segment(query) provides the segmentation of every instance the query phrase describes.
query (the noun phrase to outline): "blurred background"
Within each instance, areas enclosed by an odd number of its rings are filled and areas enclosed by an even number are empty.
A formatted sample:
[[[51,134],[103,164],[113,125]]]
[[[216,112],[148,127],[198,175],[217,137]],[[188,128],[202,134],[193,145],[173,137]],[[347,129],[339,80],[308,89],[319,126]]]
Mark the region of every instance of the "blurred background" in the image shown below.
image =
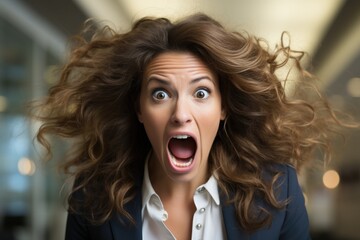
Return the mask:
[[[42,164],[42,151],[32,139],[39,124],[26,118],[26,103],[31,100],[40,98],[57,79],[54,69],[66,59],[69,38],[80,31],[85,20],[93,18],[120,31],[126,31],[136,19],[146,15],[162,16],[174,19],[199,11],[209,14],[230,28],[239,31],[245,30],[268,41],[272,48],[278,43],[282,32],[289,31],[291,38],[291,46],[296,49],[305,50],[309,55],[305,63],[309,69],[320,77],[322,90],[326,93],[333,105],[358,117],[360,108],[360,1],[354,0],[221,0],[128,0],[0,0],[0,240],[9,239],[26,240],[63,239],[66,216],[65,205],[61,192],[65,177],[58,172],[57,164],[64,159],[65,151],[64,144],[56,144],[53,159],[46,164]],[[332,162],[319,168],[308,169],[300,177],[307,202],[313,239],[360,239],[360,131],[348,131],[346,135],[346,141],[337,145],[336,153]]]

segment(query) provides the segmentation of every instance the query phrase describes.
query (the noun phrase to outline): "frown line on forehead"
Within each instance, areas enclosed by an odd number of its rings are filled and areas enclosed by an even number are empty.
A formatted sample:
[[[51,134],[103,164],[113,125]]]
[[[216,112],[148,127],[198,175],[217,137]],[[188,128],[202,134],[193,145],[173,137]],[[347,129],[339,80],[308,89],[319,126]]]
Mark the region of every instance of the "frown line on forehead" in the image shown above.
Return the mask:
[[[191,53],[184,52],[166,52],[157,56],[153,59],[150,62],[146,67],[148,70],[153,69],[165,69],[169,68],[174,69],[182,69],[186,68],[187,69],[198,68],[203,69],[208,71],[209,69],[207,65],[199,58]]]
[[[171,85],[171,82],[168,80],[162,79],[155,76],[150,76],[147,80],[147,85],[151,84],[149,83],[153,81],[154,81],[162,85]],[[215,80],[207,76],[202,76],[200,77],[195,78],[191,80],[190,80],[189,84],[191,85],[195,84],[204,80],[207,80],[211,82],[215,85]]]

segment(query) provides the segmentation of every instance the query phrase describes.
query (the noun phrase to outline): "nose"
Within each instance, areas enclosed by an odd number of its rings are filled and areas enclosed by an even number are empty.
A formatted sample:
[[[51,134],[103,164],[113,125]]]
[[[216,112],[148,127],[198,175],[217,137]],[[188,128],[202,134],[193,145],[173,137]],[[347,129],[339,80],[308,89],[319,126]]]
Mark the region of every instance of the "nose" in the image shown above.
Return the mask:
[[[182,125],[188,123],[192,121],[191,114],[191,110],[190,106],[187,102],[186,99],[176,99],[178,100],[174,103],[174,107],[173,112],[171,118],[171,122],[178,125]]]

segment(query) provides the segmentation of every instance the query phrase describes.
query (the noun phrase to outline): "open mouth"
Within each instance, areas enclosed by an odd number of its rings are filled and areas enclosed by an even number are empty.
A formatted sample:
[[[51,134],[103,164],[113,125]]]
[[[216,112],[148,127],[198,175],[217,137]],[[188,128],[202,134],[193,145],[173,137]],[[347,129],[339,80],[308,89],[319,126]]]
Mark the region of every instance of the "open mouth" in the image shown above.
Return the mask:
[[[196,150],[197,147],[194,138],[188,135],[176,135],[169,140],[168,147],[171,161],[174,166],[180,168],[184,168],[188,167],[192,164]]]

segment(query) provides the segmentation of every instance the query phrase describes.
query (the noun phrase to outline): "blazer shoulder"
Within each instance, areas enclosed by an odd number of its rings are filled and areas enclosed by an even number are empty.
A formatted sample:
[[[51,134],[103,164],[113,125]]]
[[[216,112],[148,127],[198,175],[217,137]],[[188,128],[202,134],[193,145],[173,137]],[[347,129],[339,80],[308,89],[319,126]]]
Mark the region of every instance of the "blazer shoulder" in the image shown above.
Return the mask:
[[[83,208],[82,204],[86,197],[84,191],[86,190],[82,188],[73,193],[73,201],[76,201],[76,211],[72,211],[68,210],[68,214],[67,218],[65,234],[65,240],[70,240],[101,239],[113,239],[112,234],[111,227],[108,220],[101,224],[94,224],[88,221],[86,217],[85,218],[86,209]]]
[[[284,165],[276,166],[280,175],[277,181],[277,185],[275,187],[279,188],[280,190],[279,191],[281,196],[281,200],[283,200],[287,199],[290,203],[295,201],[295,202],[299,201],[303,203],[304,203],[304,198],[303,191],[299,183],[297,170],[292,166],[287,164],[282,164]]]
[[[281,224],[280,239],[297,239],[301,240],[306,239],[310,239],[310,233],[308,216],[305,204],[304,194],[298,180],[298,175],[296,170],[293,166],[284,164],[284,165],[275,166],[281,174],[278,180],[279,201],[285,201],[286,203],[285,209],[282,211],[284,214],[281,220],[277,224]],[[273,220],[276,222],[276,219]]]
[[[134,219],[135,223],[125,217],[114,211],[110,217],[106,221],[101,224],[94,224],[88,221],[85,216],[86,210],[82,209],[78,212],[73,212],[69,211],[67,219],[65,239],[68,240],[102,239],[106,240],[117,239],[130,239],[139,240],[142,238],[141,203],[141,192],[137,191],[134,199],[125,205],[125,208]],[[82,189],[74,194],[74,198],[81,202],[86,197]]]

